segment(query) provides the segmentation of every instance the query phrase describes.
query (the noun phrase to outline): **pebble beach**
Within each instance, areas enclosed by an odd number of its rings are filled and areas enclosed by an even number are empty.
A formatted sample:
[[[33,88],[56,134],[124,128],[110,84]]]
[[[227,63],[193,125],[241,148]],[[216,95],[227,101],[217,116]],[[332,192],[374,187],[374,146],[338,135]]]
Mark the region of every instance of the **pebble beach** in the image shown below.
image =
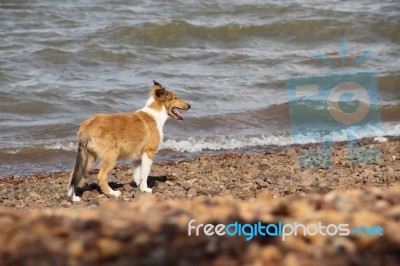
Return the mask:
[[[360,143],[380,150],[379,160],[374,163],[348,163],[346,144],[333,145],[332,167],[328,168],[299,168],[299,156],[316,148],[312,146],[293,146],[256,154],[232,153],[216,156],[202,156],[192,161],[158,163],[153,166],[149,179],[149,186],[153,188],[153,194],[142,193],[132,182],[132,169],[127,166],[118,166],[109,175],[110,186],[122,192],[120,199],[110,198],[101,193],[96,181],[97,169],[92,170],[81,182],[77,194],[82,196],[82,202],[70,203],[65,195],[70,173],[46,173],[24,177],[7,177],[0,180],[0,241],[8,244],[0,248],[0,260],[2,265],[93,265],[152,265],[173,263],[179,265],[398,265],[400,261],[400,239],[397,233],[400,228],[400,142],[397,138],[382,143],[370,142]],[[235,221],[251,223],[301,222],[307,224],[318,222],[339,224],[345,223],[351,226],[382,226],[383,236],[358,235],[346,236],[301,236],[291,237],[284,241],[278,237],[266,237],[258,236],[249,241],[243,236],[188,236],[188,222],[195,218],[197,223],[227,224]]]

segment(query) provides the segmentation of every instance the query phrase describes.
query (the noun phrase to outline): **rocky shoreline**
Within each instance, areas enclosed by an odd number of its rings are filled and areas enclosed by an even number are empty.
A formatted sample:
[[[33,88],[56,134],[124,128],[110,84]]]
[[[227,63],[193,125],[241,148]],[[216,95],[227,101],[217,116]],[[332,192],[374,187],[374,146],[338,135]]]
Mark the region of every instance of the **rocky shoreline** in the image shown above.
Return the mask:
[[[0,247],[0,265],[94,265],[99,263],[117,265],[152,265],[173,263],[183,265],[397,265],[400,261],[400,240],[398,234],[400,223],[400,140],[394,139],[381,143],[362,143],[362,154],[368,154],[367,163],[354,163],[350,161],[361,157],[353,152],[349,159],[346,145],[333,146],[332,168],[300,168],[298,159],[316,147],[310,146],[287,147],[273,153],[239,154],[228,153],[221,156],[203,156],[193,161],[154,164],[148,184],[153,188],[153,194],[142,193],[132,183],[132,169],[121,166],[114,169],[109,178],[110,186],[121,191],[122,195],[119,199],[109,198],[100,193],[96,180],[97,170],[93,171],[81,181],[79,193],[82,197],[82,203],[70,203],[65,195],[70,173],[46,173],[23,178],[9,177],[0,179],[0,242],[8,244]],[[300,222],[310,224],[320,221],[329,224],[347,223],[351,227],[369,226],[382,226],[384,236],[353,235],[349,236],[301,236],[291,237],[284,241],[278,237],[257,237],[247,242],[245,237],[213,236],[189,237],[187,225],[190,219],[196,219],[196,223],[228,224],[236,221],[248,223],[262,222],[268,224]],[[318,155],[313,159],[302,161],[311,164],[323,165],[327,159]],[[374,149],[366,146],[373,146],[380,154],[368,152]]]

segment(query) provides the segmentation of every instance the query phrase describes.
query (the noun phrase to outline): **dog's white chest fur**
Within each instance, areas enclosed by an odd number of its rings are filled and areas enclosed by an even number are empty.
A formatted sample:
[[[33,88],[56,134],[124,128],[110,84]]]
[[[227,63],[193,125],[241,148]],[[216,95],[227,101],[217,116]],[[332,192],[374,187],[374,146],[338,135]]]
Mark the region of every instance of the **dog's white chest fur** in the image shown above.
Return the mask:
[[[141,109],[144,112],[148,114],[153,117],[153,118],[156,122],[156,123],[160,138],[160,144],[163,140],[163,128],[165,123],[168,118],[168,115],[165,107],[163,104],[161,111],[158,111],[154,109],[149,107],[154,101],[154,98],[152,97],[147,100],[145,107]]]

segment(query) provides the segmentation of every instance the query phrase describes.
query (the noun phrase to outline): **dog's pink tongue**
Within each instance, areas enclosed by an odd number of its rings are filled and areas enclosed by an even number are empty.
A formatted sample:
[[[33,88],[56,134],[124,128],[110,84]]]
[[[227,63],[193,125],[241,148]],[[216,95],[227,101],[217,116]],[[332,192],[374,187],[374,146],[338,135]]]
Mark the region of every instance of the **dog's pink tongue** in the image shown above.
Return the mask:
[[[178,117],[178,120],[183,120],[183,118],[181,114],[180,114],[176,108],[173,108],[172,110],[174,114]]]
[[[176,110],[175,110],[177,115],[180,120],[183,120],[183,116]]]

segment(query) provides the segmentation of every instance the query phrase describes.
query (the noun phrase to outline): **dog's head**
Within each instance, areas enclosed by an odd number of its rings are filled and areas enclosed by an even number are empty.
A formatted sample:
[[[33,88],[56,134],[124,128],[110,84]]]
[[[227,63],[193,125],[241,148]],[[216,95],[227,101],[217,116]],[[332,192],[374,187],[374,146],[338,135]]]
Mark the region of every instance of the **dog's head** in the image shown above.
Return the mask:
[[[168,114],[170,116],[178,120],[183,120],[183,116],[179,113],[178,109],[182,110],[186,110],[190,109],[191,105],[186,102],[178,98],[175,93],[171,92],[166,89],[159,83],[153,80],[154,84],[151,93],[151,94],[155,101],[161,104],[165,107]]]

